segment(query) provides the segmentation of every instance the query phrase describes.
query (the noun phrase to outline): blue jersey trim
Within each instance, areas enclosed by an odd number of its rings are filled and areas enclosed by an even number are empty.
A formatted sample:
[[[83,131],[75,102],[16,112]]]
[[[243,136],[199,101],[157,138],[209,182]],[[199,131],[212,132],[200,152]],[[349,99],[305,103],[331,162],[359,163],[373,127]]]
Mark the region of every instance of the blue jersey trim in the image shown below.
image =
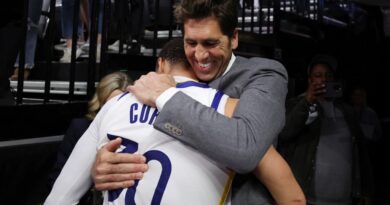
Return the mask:
[[[123,93],[117,100],[118,101],[123,97],[128,94],[130,93],[127,91]]]
[[[193,81],[189,81],[185,82],[179,83],[176,84],[176,88],[185,88],[193,86],[198,87],[204,88],[208,88],[210,87],[206,84]]]
[[[220,102],[223,95],[223,92],[221,91],[217,91],[217,93],[216,93],[212,102],[211,107],[215,109],[216,110],[217,110]]]

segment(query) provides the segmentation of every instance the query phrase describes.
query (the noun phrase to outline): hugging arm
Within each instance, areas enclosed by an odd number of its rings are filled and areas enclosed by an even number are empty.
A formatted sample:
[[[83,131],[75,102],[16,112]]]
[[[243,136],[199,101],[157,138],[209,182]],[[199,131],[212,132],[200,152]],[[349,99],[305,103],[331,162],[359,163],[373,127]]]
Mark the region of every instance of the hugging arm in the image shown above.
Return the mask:
[[[272,144],[257,165],[253,173],[259,181],[263,183],[269,191],[274,199],[277,205],[305,205],[306,203],[305,197],[303,192],[301,188],[293,175],[292,171],[287,163],[277,151]],[[225,116],[231,117],[238,100],[229,98],[225,107]]]
[[[233,97],[239,97],[240,101],[231,120],[210,108],[202,105],[186,95],[180,92],[176,93],[164,106],[154,124],[155,128],[197,149],[201,152],[239,173],[247,173],[251,172],[276,138],[284,123],[285,109],[284,104],[287,91],[287,75],[282,65],[278,64],[274,64],[272,68],[263,69],[246,79],[242,79],[243,82],[237,82],[235,84],[244,83],[241,94]],[[175,127],[183,131],[177,135],[178,133],[171,132],[170,127]]]
[[[237,58],[243,67],[237,66],[222,77],[224,81],[222,86],[213,85],[227,94],[241,99],[233,117],[230,119],[218,113],[213,109],[202,105],[181,92],[176,93],[164,106],[154,124],[155,128],[197,149],[211,158],[240,173],[250,173],[276,138],[284,123],[285,111],[285,99],[287,92],[287,73],[282,65],[273,61],[261,59],[259,62]],[[119,188],[123,187],[117,184],[126,180],[134,180],[131,174],[136,172],[131,166],[141,166],[143,164],[129,163],[131,155],[117,154],[117,163],[110,163],[101,156],[110,154],[102,148],[92,171],[95,185],[99,190]],[[145,94],[144,89],[135,90],[136,86],[130,86],[130,91],[138,97],[137,93]],[[121,169],[122,173],[108,174],[98,170],[105,170],[101,166],[113,171]],[[162,81],[156,75],[148,75],[146,77],[156,76],[148,82]],[[154,101],[156,97],[143,99],[143,102]],[[98,178],[104,178],[107,183],[104,186]],[[146,82],[139,85],[151,85]],[[261,64],[262,68],[257,67]],[[122,160],[118,159],[120,155]]]
[[[264,184],[271,194],[278,205],[305,205],[306,203],[305,197],[303,192],[287,163],[276,150],[273,146],[271,146],[258,164],[253,172],[256,177]]]

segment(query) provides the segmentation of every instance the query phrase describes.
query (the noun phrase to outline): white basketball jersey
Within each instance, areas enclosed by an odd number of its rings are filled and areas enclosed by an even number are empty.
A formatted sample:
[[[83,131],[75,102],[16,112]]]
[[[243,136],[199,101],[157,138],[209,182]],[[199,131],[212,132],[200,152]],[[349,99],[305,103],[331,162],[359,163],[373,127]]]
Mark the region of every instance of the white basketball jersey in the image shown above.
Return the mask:
[[[120,137],[122,138],[122,145],[118,152],[134,153],[145,154],[149,168],[142,179],[138,181],[132,188],[106,192],[105,195],[105,203],[119,205],[139,204],[186,205],[192,204],[196,205],[213,204],[211,205],[225,204],[230,204],[229,191],[233,175],[231,171],[190,147],[185,145],[177,140],[158,131],[153,129],[153,124],[158,114],[157,109],[139,103],[132,94],[127,93],[120,97],[117,102],[113,105],[102,119],[99,131],[99,146],[104,145],[107,141]],[[203,104],[216,108],[218,112],[223,113],[227,97],[220,92],[210,88],[205,84],[199,83],[191,81],[176,85],[181,91]],[[178,132],[182,131],[177,129]]]

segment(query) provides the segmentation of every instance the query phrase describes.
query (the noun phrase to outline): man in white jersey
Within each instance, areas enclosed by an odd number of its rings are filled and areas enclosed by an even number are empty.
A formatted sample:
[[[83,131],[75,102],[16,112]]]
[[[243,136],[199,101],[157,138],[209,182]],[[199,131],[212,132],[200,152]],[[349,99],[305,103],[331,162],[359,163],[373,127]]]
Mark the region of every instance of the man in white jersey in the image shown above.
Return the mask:
[[[142,180],[137,181],[134,187],[127,189],[118,189],[105,194],[105,204],[229,204],[228,192],[232,176],[230,171],[193,149],[154,129],[152,125],[158,113],[156,109],[139,103],[131,94],[127,93],[108,102],[102,109],[92,124],[77,144],[73,152],[56,182],[45,204],[75,204],[85,191],[90,187],[91,181],[88,170],[91,168],[97,148],[103,145],[108,141],[120,137],[123,142],[119,152],[133,153],[138,152],[146,156],[149,167]],[[183,66],[187,61],[178,61],[174,58],[167,60],[159,58],[158,63],[160,72],[182,75],[176,77],[177,87],[203,104],[215,108],[219,113],[232,115],[234,101],[216,90],[210,89],[207,85],[193,81],[195,75],[187,69],[190,66]],[[278,203],[292,204],[288,200],[293,199],[304,204],[304,198],[300,189],[293,177],[290,170],[284,171],[286,167],[280,166],[281,174],[273,181],[271,174],[275,174],[274,168],[266,170],[272,166],[267,164],[267,160],[263,160],[263,165],[259,165],[256,174],[267,186]],[[163,49],[162,55],[171,56],[165,52],[184,52],[176,49],[182,48],[182,41],[170,41],[167,46],[174,44],[170,49]],[[290,187],[289,193],[276,190],[284,187]],[[283,179],[283,184],[278,183],[276,179]],[[273,163],[278,163],[278,159],[274,157]],[[289,178],[281,178],[287,174]]]
[[[45,204],[76,204],[84,192],[89,188],[91,183],[90,170],[96,154],[96,150],[107,142],[120,136],[122,140],[122,145],[118,152],[134,153],[138,152],[146,156],[150,168],[143,178],[136,185],[129,189],[111,191],[105,193],[104,200],[105,204],[155,204],[224,204],[231,183],[232,175],[228,169],[220,166],[195,150],[168,136],[154,129],[152,125],[158,113],[157,109],[141,104],[131,93],[126,93],[111,100],[104,106],[88,129],[80,139],[57,180]],[[172,75],[179,73],[183,76],[176,76],[177,87],[189,95],[194,97],[204,105],[211,106],[223,114],[226,102],[228,97],[220,92],[210,88],[205,84],[194,81],[194,75],[190,72],[184,72],[189,66],[184,67],[179,62],[165,66],[169,62],[159,59],[159,67],[172,67]]]

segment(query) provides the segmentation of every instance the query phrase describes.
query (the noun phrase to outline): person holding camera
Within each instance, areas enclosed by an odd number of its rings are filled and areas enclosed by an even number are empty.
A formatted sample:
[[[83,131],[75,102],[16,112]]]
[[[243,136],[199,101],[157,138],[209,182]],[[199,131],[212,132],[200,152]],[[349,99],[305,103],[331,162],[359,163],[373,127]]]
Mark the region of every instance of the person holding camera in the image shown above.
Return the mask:
[[[361,142],[362,132],[354,115],[353,109],[341,100],[342,94],[342,87],[335,79],[335,73],[337,66],[337,60],[333,57],[326,55],[319,55],[313,58],[308,68],[308,87],[305,93],[287,101],[287,108],[286,123],[279,137],[279,150],[289,164],[305,194],[308,204],[335,205],[349,205],[368,201],[369,197],[372,193],[372,175],[370,169],[370,164],[365,147]]]

